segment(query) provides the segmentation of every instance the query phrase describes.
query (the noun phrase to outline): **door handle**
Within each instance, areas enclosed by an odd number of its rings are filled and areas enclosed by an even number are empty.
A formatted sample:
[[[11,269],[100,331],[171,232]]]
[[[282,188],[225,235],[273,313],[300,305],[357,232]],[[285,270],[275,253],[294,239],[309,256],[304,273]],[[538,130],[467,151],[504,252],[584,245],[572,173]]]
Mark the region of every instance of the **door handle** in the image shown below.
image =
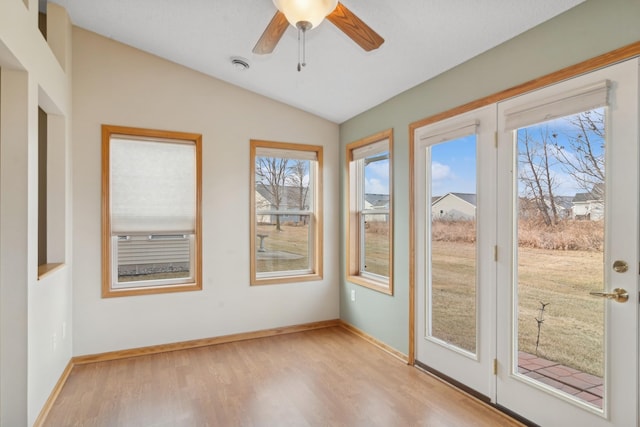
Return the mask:
[[[617,302],[622,303],[627,302],[629,298],[628,292],[622,288],[616,288],[610,293],[598,291],[594,291],[590,292],[590,295],[595,296],[603,297],[604,298],[611,299]]]

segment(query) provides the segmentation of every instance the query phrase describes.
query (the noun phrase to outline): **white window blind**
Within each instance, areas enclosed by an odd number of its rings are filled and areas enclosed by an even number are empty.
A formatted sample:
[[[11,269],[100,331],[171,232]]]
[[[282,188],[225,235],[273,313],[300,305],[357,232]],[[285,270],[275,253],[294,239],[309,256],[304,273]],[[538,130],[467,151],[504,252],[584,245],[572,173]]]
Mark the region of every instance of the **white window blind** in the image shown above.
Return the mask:
[[[447,141],[454,140],[469,135],[473,135],[477,133],[477,128],[479,124],[477,120],[470,121],[465,121],[461,122],[457,121],[449,126],[444,126],[434,130],[433,132],[420,136],[420,141],[429,145],[431,145]]]
[[[255,157],[262,157],[274,158],[291,159],[300,160],[317,161],[317,152],[313,151],[305,150],[301,150],[281,149],[273,148],[257,147]]]
[[[357,160],[363,159],[374,155],[383,153],[389,151],[389,139],[385,139],[379,141],[356,148],[352,150],[352,160],[356,161]]]
[[[608,95],[609,81],[605,80],[591,85],[579,88],[557,95],[532,102],[527,104],[514,107],[505,111],[505,131],[510,131],[534,124],[539,123],[601,107],[608,105]]]
[[[196,148],[194,144],[140,140],[112,137],[110,141],[110,184],[111,222],[112,234],[142,232],[148,233],[171,232],[193,233],[195,229],[196,195]]]

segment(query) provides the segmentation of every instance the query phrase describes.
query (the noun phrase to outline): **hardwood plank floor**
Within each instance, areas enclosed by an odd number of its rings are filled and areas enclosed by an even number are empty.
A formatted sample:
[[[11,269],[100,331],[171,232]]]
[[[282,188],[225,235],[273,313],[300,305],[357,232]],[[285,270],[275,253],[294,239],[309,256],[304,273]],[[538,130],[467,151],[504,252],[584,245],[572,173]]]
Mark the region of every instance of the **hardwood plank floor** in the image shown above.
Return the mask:
[[[44,423],[48,427],[75,426],[301,426],[386,426],[473,427],[518,426],[522,425],[437,379],[406,364],[341,327],[323,329],[120,360],[75,366]]]

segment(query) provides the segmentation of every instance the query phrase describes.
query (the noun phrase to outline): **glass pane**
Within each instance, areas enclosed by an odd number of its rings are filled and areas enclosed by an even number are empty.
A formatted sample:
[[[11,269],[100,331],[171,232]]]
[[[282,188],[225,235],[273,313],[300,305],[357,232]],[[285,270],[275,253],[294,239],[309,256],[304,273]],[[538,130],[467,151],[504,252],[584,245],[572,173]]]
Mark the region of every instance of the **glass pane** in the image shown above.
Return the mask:
[[[132,287],[132,282],[153,281],[147,284],[135,283],[135,287],[144,286],[156,286],[160,284],[185,283],[192,277],[191,269],[194,235],[168,235],[128,235],[114,236],[112,246],[116,248],[117,270],[117,282],[112,286],[115,288]]]
[[[313,270],[311,251],[311,224],[312,216],[310,212],[313,208],[313,173],[314,161],[309,160],[271,157],[256,157],[256,188],[256,270],[257,274],[292,272],[292,273],[309,272]]]
[[[272,214],[274,215],[258,215],[257,233],[256,268],[256,273],[265,273],[295,271],[307,271],[311,270],[309,253],[310,231],[310,215]]]
[[[387,277],[389,276],[389,217],[388,213],[375,213],[371,214],[364,214],[364,270],[365,272]]]
[[[312,209],[313,195],[312,181],[309,177],[312,172],[312,161],[294,159],[267,157],[256,157],[256,163],[255,167],[256,173],[256,207],[258,216],[261,212],[286,211],[307,211]],[[275,217],[276,225],[279,217]],[[282,217],[283,221],[289,219]]]
[[[389,151],[377,153],[363,159],[364,171],[364,180],[363,184],[364,194],[362,221],[362,266],[363,272],[389,277],[389,266],[390,252],[389,229],[390,225],[389,216],[390,203],[389,180]]]
[[[523,375],[601,409],[604,386],[604,300],[589,296],[589,291],[602,290],[604,286],[604,243],[605,221],[604,109],[596,109],[517,130],[517,209],[517,306],[518,314],[517,337],[518,371]]]
[[[431,335],[461,349],[476,353],[476,233],[476,135],[461,138],[441,143],[431,147],[430,181],[431,187],[431,222],[430,233],[431,267],[429,271],[431,275],[430,293]]]

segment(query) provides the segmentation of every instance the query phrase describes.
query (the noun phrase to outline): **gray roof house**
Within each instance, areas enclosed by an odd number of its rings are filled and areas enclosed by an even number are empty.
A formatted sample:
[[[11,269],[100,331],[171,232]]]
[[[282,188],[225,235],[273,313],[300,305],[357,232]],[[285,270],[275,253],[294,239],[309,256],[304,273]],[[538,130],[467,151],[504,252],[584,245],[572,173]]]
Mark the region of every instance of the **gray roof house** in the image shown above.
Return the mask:
[[[476,216],[477,195],[470,193],[456,193],[450,192],[438,198],[434,201],[432,200],[432,219],[458,220],[473,220]]]

